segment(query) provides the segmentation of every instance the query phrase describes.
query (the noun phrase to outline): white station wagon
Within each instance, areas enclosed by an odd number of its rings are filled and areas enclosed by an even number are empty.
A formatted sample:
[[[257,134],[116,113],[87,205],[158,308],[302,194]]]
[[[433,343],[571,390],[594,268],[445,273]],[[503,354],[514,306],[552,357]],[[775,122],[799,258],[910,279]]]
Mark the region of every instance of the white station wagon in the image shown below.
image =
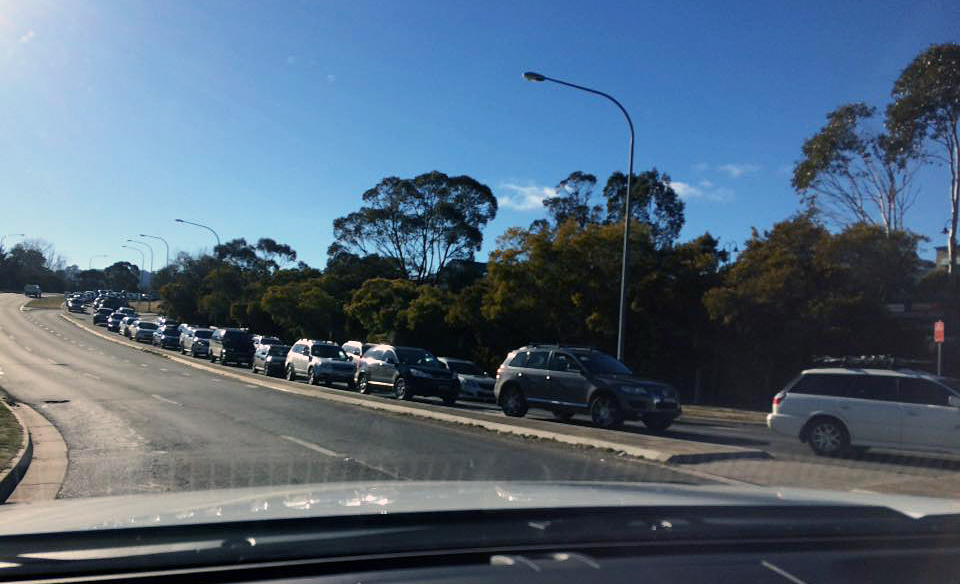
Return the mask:
[[[936,376],[925,372],[905,369],[838,368],[807,369],[773,398],[772,413],[767,416],[768,427],[778,433],[796,437],[805,442],[819,455],[838,455],[873,447],[954,453],[960,453],[960,380]]]

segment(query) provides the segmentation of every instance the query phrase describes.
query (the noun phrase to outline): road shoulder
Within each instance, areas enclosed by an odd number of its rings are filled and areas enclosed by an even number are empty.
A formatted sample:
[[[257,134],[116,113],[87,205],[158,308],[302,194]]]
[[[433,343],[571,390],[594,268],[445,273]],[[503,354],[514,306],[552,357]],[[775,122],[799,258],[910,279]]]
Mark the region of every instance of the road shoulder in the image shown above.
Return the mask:
[[[0,462],[0,488],[0,503],[7,501],[10,496],[21,482],[25,475],[31,463],[33,454],[33,443],[30,431],[22,418],[16,410],[21,406],[8,403],[9,397],[5,396],[0,401],[0,412],[4,419],[12,420],[19,430],[15,435],[16,449],[13,453]]]

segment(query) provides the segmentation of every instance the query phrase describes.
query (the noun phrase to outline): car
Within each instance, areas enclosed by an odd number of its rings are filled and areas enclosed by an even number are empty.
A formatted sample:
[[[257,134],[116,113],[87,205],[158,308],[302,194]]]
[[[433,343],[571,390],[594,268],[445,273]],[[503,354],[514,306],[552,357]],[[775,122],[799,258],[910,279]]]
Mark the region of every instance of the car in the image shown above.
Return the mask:
[[[208,356],[209,352],[209,341],[213,332],[211,329],[198,327],[188,327],[180,334],[179,343],[181,353],[185,354],[189,353],[192,357]]]
[[[210,337],[208,357],[211,362],[220,361],[223,365],[231,362],[248,365],[252,362],[254,350],[252,337],[247,330],[236,328],[217,328]]]
[[[94,309],[108,308],[112,311],[123,307],[127,307],[128,303],[125,299],[111,296],[108,296],[100,299],[94,303]]]
[[[342,344],[342,347],[345,353],[356,363],[368,349],[376,345],[375,343],[365,343],[358,341],[348,341]]]
[[[338,344],[331,341],[320,341],[309,339],[300,339],[290,349],[285,360],[284,368],[287,379],[293,381],[301,376],[305,376],[311,385],[326,384],[337,381],[347,383],[351,388],[356,366]]]
[[[161,316],[154,320],[158,326],[165,326],[170,325],[175,327],[179,326],[180,323],[176,320],[172,318],[164,316]]]
[[[367,394],[376,388],[391,388],[396,399],[409,400],[416,395],[441,397],[445,405],[454,405],[458,396],[458,384],[451,370],[446,367],[430,352],[422,348],[388,345],[382,344],[369,348],[357,362],[355,384],[361,393]]]
[[[127,316],[133,316],[137,314],[134,308],[127,306],[117,308],[116,312],[123,314]]]
[[[28,284],[24,286],[24,295],[28,297],[40,298],[42,296],[42,292],[40,286],[36,284]]]
[[[531,406],[550,410],[558,419],[567,420],[577,413],[589,413],[595,425],[604,428],[619,428],[626,419],[640,419],[648,429],[659,432],[667,429],[681,413],[677,391],[670,385],[638,376],[620,361],[594,348],[552,344],[539,344],[531,343],[509,353],[497,372],[494,395],[505,415],[522,418]]]
[[[265,345],[278,344],[282,344],[282,342],[279,338],[271,336],[263,335],[255,335],[252,337],[255,349],[258,349]]]
[[[926,372],[904,368],[885,367],[879,362],[867,363],[862,366],[850,364],[838,367],[824,367],[805,370],[773,397],[771,413],[767,417],[767,425],[774,432],[796,438],[806,443],[816,455],[837,456],[862,452],[871,447],[950,453],[960,453],[957,431],[960,426],[960,380],[937,376]]]
[[[179,344],[180,336],[175,325],[165,324],[157,328],[153,333],[152,344],[164,348],[179,348]]]
[[[110,308],[98,308],[93,315],[93,325],[101,325],[105,326],[110,316],[113,314],[114,310]]]
[[[262,346],[255,351],[252,366],[253,374],[261,370],[265,376],[269,376],[282,375],[284,372],[287,355],[291,347],[287,345],[277,344],[267,344]]]
[[[127,316],[125,314],[115,311],[111,314],[110,314],[105,324],[106,330],[113,332],[119,332],[119,328],[121,320]]]
[[[130,330],[131,326],[135,324],[139,320],[139,316],[125,316],[120,322],[118,329],[118,333],[124,336],[129,338],[131,335]]]
[[[84,301],[80,298],[71,298],[65,302],[65,307],[68,312],[73,312],[84,313],[85,311]]]
[[[140,342],[146,341],[152,343],[153,339],[153,333],[157,330],[158,326],[154,322],[138,321],[136,323],[130,326],[130,338],[135,341]]]
[[[485,401],[494,401],[494,391],[495,379],[474,362],[467,360],[445,357],[438,357],[439,361],[448,367],[455,375],[459,383],[459,397]]]

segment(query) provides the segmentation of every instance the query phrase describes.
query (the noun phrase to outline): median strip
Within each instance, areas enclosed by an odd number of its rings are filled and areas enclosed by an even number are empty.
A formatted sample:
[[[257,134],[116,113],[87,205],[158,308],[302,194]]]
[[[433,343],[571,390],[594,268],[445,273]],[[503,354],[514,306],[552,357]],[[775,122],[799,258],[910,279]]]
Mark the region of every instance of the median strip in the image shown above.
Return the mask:
[[[622,432],[608,432],[610,438],[596,438],[597,429],[563,425],[562,431],[555,431],[555,423],[525,418],[504,418],[500,421],[487,414],[442,408],[429,404],[398,402],[375,396],[356,396],[347,394],[342,390],[302,385],[273,379],[256,377],[198,362],[149,347],[133,345],[124,339],[115,338],[92,328],[86,323],[61,314],[61,318],[94,335],[129,348],[156,355],[198,369],[265,388],[370,409],[460,425],[465,425],[526,438],[546,440],[570,445],[603,449],[642,459],[666,463],[685,464],[738,458],[771,458],[770,454],[762,450],[696,442]]]

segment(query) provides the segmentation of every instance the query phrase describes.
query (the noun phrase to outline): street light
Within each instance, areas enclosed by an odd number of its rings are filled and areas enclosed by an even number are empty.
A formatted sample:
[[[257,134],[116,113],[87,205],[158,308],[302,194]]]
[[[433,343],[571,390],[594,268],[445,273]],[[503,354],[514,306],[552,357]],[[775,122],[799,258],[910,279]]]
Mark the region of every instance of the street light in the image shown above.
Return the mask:
[[[534,72],[524,72],[523,77],[526,81],[537,82],[548,81],[604,97],[612,102],[618,107],[625,117],[629,128],[630,135],[626,192],[624,207],[624,230],[620,292],[619,320],[618,327],[617,358],[623,360],[625,337],[626,291],[628,272],[628,248],[630,228],[630,210],[635,136],[633,123],[628,113],[621,103],[608,94],[597,90],[553,78]]]
[[[140,237],[144,237],[148,238],[157,239],[163,242],[165,246],[166,250],[166,258],[165,267],[169,266],[169,246],[167,242],[164,238],[158,236],[145,234],[139,234]]]
[[[4,248],[3,247],[3,241],[8,237],[23,237],[26,235],[22,233],[14,233],[12,234],[6,234],[1,237],[0,238],[0,249]]]
[[[154,256],[152,248],[148,243],[137,240],[127,239],[128,242],[135,243],[146,246],[146,247],[150,252],[150,259],[151,257],[150,267],[151,279],[154,269]]]
[[[126,245],[121,245],[121,247],[134,250],[141,254],[141,263],[138,269],[140,273],[140,284],[142,284],[143,279],[142,275],[143,271],[142,267],[145,262],[145,256],[143,252],[140,248]]]
[[[220,239],[218,235],[211,227],[201,224],[188,221],[181,219],[175,219],[175,222],[183,223],[207,229],[212,233],[213,233],[215,237],[217,242],[217,246],[221,245]]]
[[[95,258],[104,258],[108,257],[108,254],[99,254],[97,255],[91,256],[88,263],[88,269],[92,269],[92,263]]]

